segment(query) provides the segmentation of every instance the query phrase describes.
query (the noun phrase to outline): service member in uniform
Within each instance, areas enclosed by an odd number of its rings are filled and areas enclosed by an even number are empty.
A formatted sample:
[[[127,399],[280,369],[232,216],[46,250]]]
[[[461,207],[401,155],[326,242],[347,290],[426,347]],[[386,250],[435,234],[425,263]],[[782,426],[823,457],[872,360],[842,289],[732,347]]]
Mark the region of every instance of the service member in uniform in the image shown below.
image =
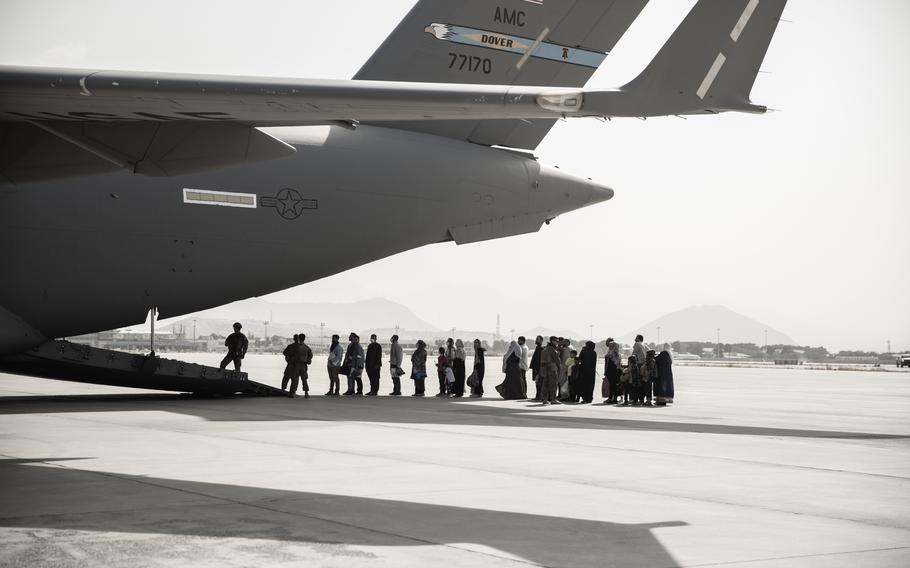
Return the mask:
[[[306,335],[302,333],[298,335],[299,343],[295,352],[295,368],[291,383],[291,388],[288,396],[292,398],[295,396],[298,386],[298,379],[300,380],[305,399],[309,398],[308,377],[308,366],[312,361],[313,354],[311,350],[305,343]]]
[[[248,340],[246,336],[240,332],[242,326],[238,321],[233,324],[234,332],[227,337],[224,344],[228,348],[228,352],[221,362],[220,369],[224,370],[229,362],[233,361],[234,365],[235,371],[239,372],[241,369],[241,361],[244,357],[248,348]]]
[[[283,390],[287,390],[287,386],[292,377],[292,375],[295,371],[296,363],[296,354],[299,344],[299,335],[295,334],[293,337],[293,343],[289,344],[284,350],[283,353],[286,363],[286,367],[282,378],[281,389]]]

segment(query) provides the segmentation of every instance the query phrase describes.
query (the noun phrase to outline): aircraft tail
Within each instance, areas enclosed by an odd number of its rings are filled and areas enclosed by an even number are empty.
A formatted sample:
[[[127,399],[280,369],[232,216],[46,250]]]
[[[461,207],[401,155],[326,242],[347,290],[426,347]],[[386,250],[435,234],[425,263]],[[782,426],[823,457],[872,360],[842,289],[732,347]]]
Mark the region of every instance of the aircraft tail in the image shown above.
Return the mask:
[[[635,108],[613,115],[642,116],[712,113],[729,111],[765,113],[766,107],[751,103],[750,94],[787,0],[699,0],[679,27],[643,72],[620,90],[627,104]]]
[[[420,0],[381,46],[356,74],[354,79],[371,80],[569,87],[583,86],[644,8],[648,0],[432,0]],[[428,133],[484,144],[526,149],[535,149],[556,121],[549,119],[519,120],[513,119],[477,120],[435,120],[384,122],[381,126]]]

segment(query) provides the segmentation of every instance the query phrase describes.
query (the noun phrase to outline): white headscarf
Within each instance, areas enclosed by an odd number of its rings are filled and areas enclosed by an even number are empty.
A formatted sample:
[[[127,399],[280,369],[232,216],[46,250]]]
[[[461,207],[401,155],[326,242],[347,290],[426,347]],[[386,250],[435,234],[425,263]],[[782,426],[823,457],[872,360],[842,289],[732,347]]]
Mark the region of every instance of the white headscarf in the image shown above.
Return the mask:
[[[522,354],[521,353],[521,349],[516,340],[512,340],[508,350],[503,357],[503,372],[507,371],[506,370],[506,366],[508,358],[514,353],[517,358],[521,361]]]

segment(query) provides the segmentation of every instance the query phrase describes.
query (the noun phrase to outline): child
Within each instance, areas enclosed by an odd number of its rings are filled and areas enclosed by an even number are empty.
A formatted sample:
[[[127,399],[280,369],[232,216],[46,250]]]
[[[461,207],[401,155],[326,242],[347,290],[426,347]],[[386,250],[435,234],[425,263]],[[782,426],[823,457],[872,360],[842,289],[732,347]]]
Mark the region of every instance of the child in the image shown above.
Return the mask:
[[[438,351],[439,353],[437,363],[437,371],[439,383],[439,393],[435,396],[440,397],[448,396],[449,391],[449,387],[447,383],[446,369],[449,365],[448,359],[445,355],[445,347],[440,346]]]

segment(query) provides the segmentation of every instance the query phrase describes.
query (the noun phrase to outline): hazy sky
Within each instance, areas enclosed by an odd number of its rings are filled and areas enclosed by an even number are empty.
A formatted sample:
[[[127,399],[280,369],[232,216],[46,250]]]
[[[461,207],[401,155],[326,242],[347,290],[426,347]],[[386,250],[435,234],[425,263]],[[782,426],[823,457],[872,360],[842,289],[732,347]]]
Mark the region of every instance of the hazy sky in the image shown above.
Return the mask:
[[[753,101],[781,110],[772,114],[614,121],[572,120],[558,124],[537,151],[542,161],[613,186],[614,200],[558,218],[538,234],[459,247],[452,244],[430,246],[270,296],[277,301],[344,301],[383,296],[409,305],[419,316],[444,328],[492,329],[500,312],[503,329],[544,326],[583,332],[593,323],[596,335],[623,333],[662,314],[696,304],[722,304],[779,329],[804,344],[884,350],[889,338],[896,348],[910,349],[910,37],[910,3],[905,0],[791,0],[774,40],[753,93]],[[244,2],[0,0],[0,63],[280,76],[350,78],[413,4],[414,0],[312,2],[301,0]],[[622,85],[645,66],[695,1],[654,0],[588,84],[591,89]],[[537,258],[559,258],[558,266],[543,268]],[[450,268],[448,274],[438,272],[442,258]]]

